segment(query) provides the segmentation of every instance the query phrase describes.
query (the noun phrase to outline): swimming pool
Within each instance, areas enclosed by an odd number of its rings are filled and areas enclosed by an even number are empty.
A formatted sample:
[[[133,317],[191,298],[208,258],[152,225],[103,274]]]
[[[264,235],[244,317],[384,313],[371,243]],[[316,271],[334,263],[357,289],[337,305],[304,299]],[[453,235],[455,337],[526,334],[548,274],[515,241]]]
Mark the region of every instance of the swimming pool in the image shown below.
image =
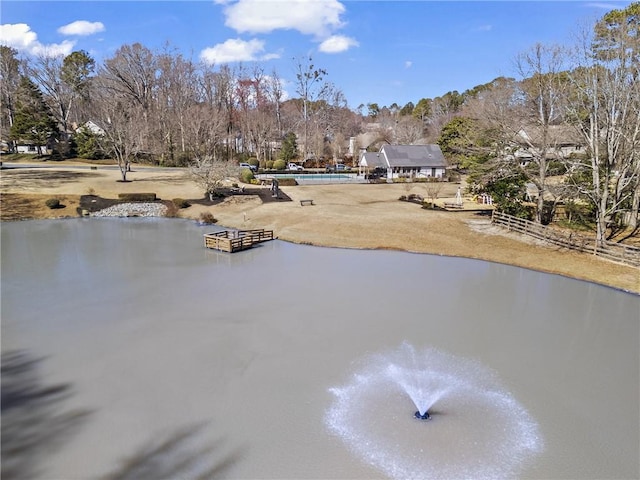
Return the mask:
[[[278,173],[274,174],[260,174],[255,176],[260,180],[291,178],[295,179],[300,184],[307,184],[320,183],[324,184],[329,183],[367,183],[363,176],[359,176],[355,173],[330,174],[316,173],[308,173],[304,174],[296,173]]]

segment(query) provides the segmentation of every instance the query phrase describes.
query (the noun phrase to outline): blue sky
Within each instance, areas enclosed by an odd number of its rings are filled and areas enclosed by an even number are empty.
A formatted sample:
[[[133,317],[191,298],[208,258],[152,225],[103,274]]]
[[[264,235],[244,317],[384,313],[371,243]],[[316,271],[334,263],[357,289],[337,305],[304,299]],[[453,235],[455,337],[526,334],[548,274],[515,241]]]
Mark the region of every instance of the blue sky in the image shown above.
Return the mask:
[[[627,7],[630,1],[494,1],[269,0],[129,1],[1,1],[0,6],[0,43],[11,46],[26,54],[42,52],[67,54],[74,50],[86,50],[98,61],[111,56],[120,45],[139,42],[152,49],[161,48],[166,43],[195,60],[235,66],[241,63],[249,67],[258,62],[267,73],[277,70],[291,96],[295,96],[295,59],[311,54],[315,64],[328,72],[328,79],[344,92],[351,108],[372,102],[384,106],[440,96],[451,90],[463,91],[501,76],[516,76],[514,57],[537,42],[569,44],[573,33],[583,24],[593,22],[611,9]]]

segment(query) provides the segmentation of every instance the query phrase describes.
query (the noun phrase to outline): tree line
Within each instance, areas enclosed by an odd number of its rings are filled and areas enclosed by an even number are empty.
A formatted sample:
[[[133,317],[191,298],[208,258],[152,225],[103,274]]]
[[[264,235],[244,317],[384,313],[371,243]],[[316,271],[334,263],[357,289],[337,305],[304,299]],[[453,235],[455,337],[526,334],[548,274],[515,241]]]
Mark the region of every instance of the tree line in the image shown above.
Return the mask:
[[[376,118],[394,118],[397,126],[410,117],[422,120],[426,135],[439,144],[450,163],[468,171],[471,185],[479,193],[489,193],[497,199],[501,210],[517,216],[528,216],[530,212],[526,205],[527,193],[531,191],[536,207],[533,211],[537,222],[546,222],[558,202],[568,203],[567,207],[586,206],[595,225],[597,241],[601,243],[618,231],[630,227],[632,232],[637,231],[640,200],[640,2],[634,2],[624,9],[610,11],[592,26],[577,33],[574,45],[535,45],[514,58],[518,79],[501,77],[461,93],[453,91],[434,99],[421,99],[415,106],[410,102],[401,108],[396,104],[380,109],[377,104],[368,104],[368,116]]]
[[[327,72],[314,66],[312,57],[295,58],[298,98],[287,98],[277,71],[266,73],[260,65],[216,68],[187,58],[169,47],[157,52],[137,43],[123,46],[99,65],[86,51],[77,51],[63,57],[40,56],[20,58],[17,51],[7,46],[0,46],[0,69],[2,88],[1,136],[13,142],[29,141],[39,145],[53,142],[55,154],[64,157],[77,155],[86,158],[110,157],[117,160],[125,179],[130,161],[145,160],[167,166],[186,166],[194,162],[246,160],[250,155],[261,165],[283,154],[285,162],[299,155],[305,160],[326,156],[343,157],[345,140],[359,132],[355,113],[348,109],[345,95],[327,79]]]
[[[296,97],[288,99],[277,71],[267,73],[260,64],[216,67],[191,60],[168,46],[156,51],[139,44],[124,45],[99,64],[84,50],[62,57],[42,56],[21,58],[16,50],[0,45],[1,139],[31,141],[38,145],[52,141],[57,156],[106,157],[117,159],[124,181],[131,161],[147,161],[166,166],[189,166],[207,177],[212,164],[250,160],[265,168],[277,159],[311,161],[322,159],[344,160],[349,139],[365,131],[373,133],[373,140],[358,147],[376,150],[383,143],[411,144],[422,141],[439,144],[451,165],[469,171],[472,187],[479,193],[491,193],[506,212],[524,216],[527,187],[535,186],[536,220],[541,222],[557,202],[569,200],[589,205],[600,241],[625,222],[636,229],[640,202],[640,137],[639,24],[640,2],[619,10],[613,10],[579,35],[574,45],[535,45],[515,58],[518,79],[501,77],[461,93],[452,90],[440,97],[381,107],[374,102],[351,110],[342,91],[328,80],[328,73],[307,56],[294,59]]]

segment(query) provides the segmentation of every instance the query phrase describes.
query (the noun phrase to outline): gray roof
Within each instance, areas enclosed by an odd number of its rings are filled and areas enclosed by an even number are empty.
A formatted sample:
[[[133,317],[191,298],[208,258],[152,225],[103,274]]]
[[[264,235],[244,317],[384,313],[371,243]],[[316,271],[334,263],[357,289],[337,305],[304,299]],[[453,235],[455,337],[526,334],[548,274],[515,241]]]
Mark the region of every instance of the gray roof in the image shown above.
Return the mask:
[[[447,162],[443,155],[439,146],[435,144],[427,145],[383,145],[379,153],[385,155],[391,167],[448,167]]]
[[[383,157],[379,153],[375,152],[365,152],[362,156],[360,162],[361,166],[363,159],[366,163],[366,166],[370,168],[381,167],[386,169],[387,167]]]

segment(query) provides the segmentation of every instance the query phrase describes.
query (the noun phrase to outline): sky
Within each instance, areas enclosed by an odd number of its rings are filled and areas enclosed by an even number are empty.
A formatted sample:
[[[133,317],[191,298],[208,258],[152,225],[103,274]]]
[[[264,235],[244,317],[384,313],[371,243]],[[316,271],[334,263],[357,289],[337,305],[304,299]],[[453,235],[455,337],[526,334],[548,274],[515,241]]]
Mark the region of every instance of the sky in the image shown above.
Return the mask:
[[[345,94],[351,109],[374,102],[381,107],[433,98],[454,90],[461,92],[503,76],[518,78],[514,58],[537,43],[569,45],[580,26],[591,24],[610,10],[628,6],[631,1],[514,1],[256,0],[136,1],[57,1],[1,0],[0,5],[0,44],[11,46],[24,54],[68,54],[76,50],[86,50],[98,63],[110,57],[123,45],[138,42],[151,49],[161,49],[168,45],[187,57],[216,66],[260,66],[267,74],[276,70],[290,96],[295,98],[295,71],[299,59],[312,57],[314,65],[327,71],[326,78]]]

